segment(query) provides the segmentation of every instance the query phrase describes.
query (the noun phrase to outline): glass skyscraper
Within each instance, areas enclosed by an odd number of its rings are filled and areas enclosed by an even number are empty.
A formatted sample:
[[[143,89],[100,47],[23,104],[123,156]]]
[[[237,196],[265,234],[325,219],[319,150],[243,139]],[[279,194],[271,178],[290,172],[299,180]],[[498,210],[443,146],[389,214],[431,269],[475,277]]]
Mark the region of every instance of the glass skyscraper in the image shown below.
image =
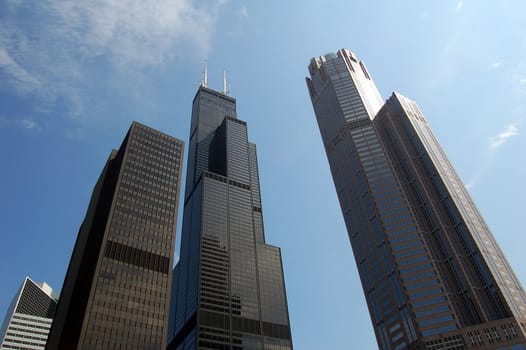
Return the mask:
[[[526,295],[478,210],[435,137],[416,103],[396,93],[384,103],[364,63],[346,48],[337,52],[314,58],[310,61],[307,83],[363,287],[379,348],[399,350],[404,349],[526,349]]]
[[[248,141],[246,122],[236,118],[236,99],[208,88],[204,84],[198,90],[193,102],[182,230],[180,259],[174,271],[169,328],[169,349],[227,349],[231,350],[252,349],[287,350],[292,348],[289,320],[280,249],[265,243],[256,150],[256,146]]]
[[[119,150],[112,151],[93,192],[86,216],[80,228],[62,289],[53,324],[48,338],[47,349],[141,349],[157,350],[166,348],[166,342],[174,247],[183,151],[183,142],[139,123],[133,122]]]

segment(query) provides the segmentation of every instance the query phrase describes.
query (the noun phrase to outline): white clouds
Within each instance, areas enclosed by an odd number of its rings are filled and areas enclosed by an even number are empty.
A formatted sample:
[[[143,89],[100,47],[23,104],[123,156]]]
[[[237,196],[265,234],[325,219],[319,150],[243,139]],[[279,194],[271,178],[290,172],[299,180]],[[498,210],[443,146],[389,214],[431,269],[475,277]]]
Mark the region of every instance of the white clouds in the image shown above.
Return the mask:
[[[12,118],[0,117],[0,127],[5,127],[18,129],[22,129],[30,131],[39,131],[42,129],[41,127],[37,122],[30,118]]]
[[[488,146],[489,150],[483,157],[479,163],[478,168],[472,178],[467,182],[466,187],[471,190],[478,184],[480,180],[484,178],[485,174],[490,170],[497,159],[499,152],[496,151],[504,144],[509,141],[510,138],[514,136],[519,135],[518,123],[511,123],[506,126],[503,131],[498,134],[494,136],[489,138],[489,142]]]
[[[199,60],[206,56],[211,48],[211,39],[220,7],[225,4],[225,0],[212,0],[207,2],[205,7],[198,7],[193,0],[157,0],[153,1],[131,0],[108,1],[104,0],[81,1],[71,0],[41,0],[37,2],[27,2],[9,1],[6,13],[0,14],[0,88],[11,89],[22,95],[34,92],[40,99],[40,110],[52,110],[58,101],[65,106],[68,116],[76,118],[86,118],[86,107],[90,104],[86,99],[87,90],[98,84],[108,85],[108,75],[113,75],[114,79],[126,81],[128,77],[142,75],[143,68],[162,67],[171,62],[177,57],[195,57]],[[127,89],[141,89],[129,83]],[[25,19],[21,21],[21,13]]]
[[[499,62],[495,62],[491,64],[492,68],[496,68],[495,69],[500,67],[502,66],[502,62],[498,61]]]
[[[429,75],[429,79],[428,81],[429,87],[434,88],[449,81],[457,75],[460,40],[458,34],[454,33],[449,37],[440,50],[435,66],[437,66],[433,73]]]
[[[457,12],[460,12],[462,10],[463,6],[463,2],[462,1],[458,1],[460,2],[457,2],[456,9]]]
[[[58,2],[48,0],[46,8],[60,23],[55,32],[70,45],[75,45],[84,57],[94,57],[106,55],[115,63],[122,64],[157,65],[170,60],[178,54],[177,47],[180,41],[185,40],[190,42],[199,49],[205,51],[209,49],[210,36],[215,22],[215,12],[218,5],[213,3],[206,8],[199,8],[193,4],[191,0],[182,0],[174,1],[164,0],[152,1],[130,0],[109,1],[99,0],[82,2],[76,1],[62,1]]]
[[[36,122],[30,119],[23,119],[20,121],[20,125],[25,129],[39,129],[39,127]]]
[[[522,101],[523,101],[524,95],[526,95],[526,77],[524,73],[524,68],[520,67],[517,69],[517,73],[512,75],[511,78],[512,84],[513,82],[515,92],[519,95]]]
[[[489,147],[492,149],[495,149],[499,147],[505,143],[512,137],[518,135],[519,135],[519,130],[516,124],[512,123],[512,124],[507,125],[505,130],[497,135],[490,138],[490,143]]]
[[[239,10],[238,13],[240,17],[244,18],[248,18],[248,8],[246,6],[242,6]]]
[[[0,47],[0,69],[6,72],[8,77],[10,81],[14,86],[20,93],[25,93],[34,90],[39,84],[38,80],[21,67],[10,55],[6,50]]]
[[[475,178],[471,180],[464,186],[469,190],[475,187],[476,184],[478,180],[479,179]]]

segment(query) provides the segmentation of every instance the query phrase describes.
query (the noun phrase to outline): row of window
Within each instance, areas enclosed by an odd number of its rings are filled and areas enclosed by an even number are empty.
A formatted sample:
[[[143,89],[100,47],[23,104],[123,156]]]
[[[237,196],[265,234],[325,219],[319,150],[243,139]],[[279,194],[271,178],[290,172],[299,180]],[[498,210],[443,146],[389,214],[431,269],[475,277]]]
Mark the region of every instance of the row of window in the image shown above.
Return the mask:
[[[109,258],[129,264],[155,271],[162,273],[168,274],[170,269],[169,262],[169,258],[140,249],[112,241],[108,241],[106,247],[105,256]]]

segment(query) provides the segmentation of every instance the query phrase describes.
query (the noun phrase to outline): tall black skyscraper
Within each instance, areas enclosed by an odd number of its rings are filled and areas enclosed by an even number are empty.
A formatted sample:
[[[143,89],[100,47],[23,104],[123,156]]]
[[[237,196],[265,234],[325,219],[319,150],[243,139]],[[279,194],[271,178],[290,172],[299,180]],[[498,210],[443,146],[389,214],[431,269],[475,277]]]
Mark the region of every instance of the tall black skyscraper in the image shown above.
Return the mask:
[[[383,349],[505,349],[526,350],[526,295],[483,219],[431,130],[428,123],[415,102],[395,93],[384,104],[364,64],[350,51],[344,49],[311,60],[307,83],[350,239],[379,346]]]
[[[181,141],[134,121],[119,150],[113,150],[94,189],[85,219],[80,228],[65,279],[46,349],[141,349],[165,349],[166,342],[169,302],[179,193],[183,148]]]
[[[276,247],[265,244],[256,152],[256,146],[248,141],[246,122],[237,119],[235,99],[201,85],[194,99],[191,124],[180,259],[174,271],[169,331],[169,349],[265,349],[284,350],[292,349],[289,321],[280,250]]]

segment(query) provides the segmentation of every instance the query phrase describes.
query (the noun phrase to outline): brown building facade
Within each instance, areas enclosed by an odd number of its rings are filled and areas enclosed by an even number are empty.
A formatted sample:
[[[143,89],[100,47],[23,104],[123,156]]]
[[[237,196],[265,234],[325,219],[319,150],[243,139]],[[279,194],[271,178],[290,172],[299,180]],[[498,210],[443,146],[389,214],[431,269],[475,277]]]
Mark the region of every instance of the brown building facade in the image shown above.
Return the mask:
[[[67,272],[46,349],[164,349],[166,345],[167,328],[176,226],[183,154],[183,142],[139,123],[133,122],[119,150],[112,152],[94,189],[85,219],[80,228]]]

